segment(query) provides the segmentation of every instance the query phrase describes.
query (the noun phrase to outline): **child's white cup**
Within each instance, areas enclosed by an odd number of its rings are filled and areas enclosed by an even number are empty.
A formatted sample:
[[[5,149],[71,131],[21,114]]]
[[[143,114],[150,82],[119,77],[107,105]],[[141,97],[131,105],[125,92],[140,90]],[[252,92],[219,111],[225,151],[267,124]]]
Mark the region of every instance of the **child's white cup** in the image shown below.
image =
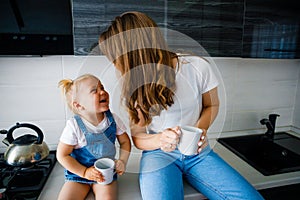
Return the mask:
[[[196,127],[190,126],[182,126],[181,129],[181,135],[180,140],[178,146],[179,151],[183,154],[188,155],[194,155],[198,153],[198,147],[199,149],[198,143],[200,139],[201,133],[202,135],[202,130]]]
[[[114,160],[113,160],[109,158],[101,158],[96,161],[95,160],[94,166],[97,170],[101,172],[105,180],[106,181],[100,182],[97,183],[104,185],[110,184],[113,180],[113,177],[115,173],[114,167],[115,169],[115,164]]]

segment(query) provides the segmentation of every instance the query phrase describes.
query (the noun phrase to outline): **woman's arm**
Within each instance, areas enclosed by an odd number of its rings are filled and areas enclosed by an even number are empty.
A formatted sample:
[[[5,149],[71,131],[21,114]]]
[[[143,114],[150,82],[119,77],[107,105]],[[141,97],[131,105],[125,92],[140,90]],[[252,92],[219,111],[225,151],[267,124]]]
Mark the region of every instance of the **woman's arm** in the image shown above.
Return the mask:
[[[206,134],[208,129],[215,119],[218,113],[219,107],[219,101],[217,88],[213,88],[213,89],[203,94],[202,95],[202,111],[199,118],[197,122],[197,127],[203,130],[203,132],[198,143],[199,148],[198,149],[199,154],[200,152],[204,147],[208,145]]]
[[[150,150],[159,149],[160,147],[160,141],[161,133],[153,134],[147,134],[146,132],[146,128],[137,124],[132,124],[131,127],[131,134],[134,145],[139,149],[144,150]]]
[[[217,87],[203,94],[202,95],[202,111],[200,114],[200,116],[197,122],[197,127],[203,129],[207,130],[213,122],[215,119],[218,113],[219,109],[219,103],[218,92]]]
[[[168,152],[173,151],[176,147],[178,143],[180,135],[179,127],[170,128],[163,131],[159,133],[153,134],[148,134],[146,133],[146,129],[144,125],[143,115],[142,115],[140,110],[138,109],[137,108],[138,115],[140,120],[138,124],[131,124],[131,134],[133,141],[134,145],[139,149],[144,150],[148,150],[161,149],[164,151]]]

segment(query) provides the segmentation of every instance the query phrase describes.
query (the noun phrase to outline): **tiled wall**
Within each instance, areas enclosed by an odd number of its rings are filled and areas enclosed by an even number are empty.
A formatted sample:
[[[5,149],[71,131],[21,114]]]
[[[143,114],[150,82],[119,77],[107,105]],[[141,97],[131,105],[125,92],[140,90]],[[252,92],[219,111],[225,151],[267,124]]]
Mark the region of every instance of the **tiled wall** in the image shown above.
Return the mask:
[[[271,113],[277,113],[281,116],[278,118],[276,127],[282,127],[292,125],[299,126],[299,119],[293,121],[294,117],[292,113],[296,112],[295,107],[297,87],[299,76],[300,64],[299,60],[285,60],[249,59],[215,58],[215,61],[222,75],[226,91],[227,102],[226,121],[223,131],[233,131],[257,129],[264,128],[264,127],[260,125],[259,120],[266,117]],[[298,97],[299,95],[299,88],[298,90]]]
[[[298,78],[297,90],[295,104],[293,119],[293,123],[294,127],[298,128],[299,130],[300,128],[300,82]],[[298,62],[298,68],[300,67]],[[300,74],[299,72],[299,76],[300,78]]]
[[[93,73],[100,77],[106,88],[110,93],[111,103],[111,109],[118,114],[124,119],[126,115],[119,106],[119,95],[118,82],[115,76],[115,68],[107,61],[105,57],[97,56],[86,57],[82,56],[77,57],[69,56],[48,56],[44,57],[0,57],[0,95],[1,99],[0,110],[0,129],[7,129],[13,126],[17,122],[29,122],[38,125],[42,130],[45,135],[45,140],[51,148],[55,148],[62,130],[65,124],[66,120],[70,115],[61,97],[57,84],[63,77],[70,78],[74,78],[79,74],[87,72]],[[269,113],[277,113],[281,115],[277,122],[277,126],[290,129],[292,125],[300,128],[300,88],[299,84],[300,60],[280,60],[229,58],[213,58],[218,68],[224,84],[224,90],[221,86],[220,92],[222,103],[220,114],[210,132],[216,134],[221,131],[225,134],[240,131],[247,130],[251,131],[255,130],[264,131],[264,127],[259,124],[259,120],[268,116]],[[25,133],[30,131],[25,129],[17,129],[13,134],[17,136],[20,133]],[[1,142],[0,147],[0,151],[4,151],[6,147]],[[0,135],[0,140],[4,139],[4,135]]]

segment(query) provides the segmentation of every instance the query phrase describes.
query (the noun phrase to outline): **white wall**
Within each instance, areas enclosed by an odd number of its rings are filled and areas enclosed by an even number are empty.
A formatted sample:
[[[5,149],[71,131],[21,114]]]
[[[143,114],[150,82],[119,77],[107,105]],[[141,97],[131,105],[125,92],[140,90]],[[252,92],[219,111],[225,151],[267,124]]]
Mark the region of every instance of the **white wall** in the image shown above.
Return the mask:
[[[299,82],[300,78],[300,72],[298,72],[298,76],[297,91],[295,101],[294,116],[293,120],[293,124],[296,128],[300,130],[300,80]],[[298,68],[300,68],[299,63],[298,64]]]
[[[8,129],[13,126],[16,122],[29,122],[38,125],[44,133],[46,142],[51,149],[55,149],[57,143],[61,132],[64,127],[66,120],[70,115],[66,108],[65,104],[61,97],[57,84],[62,78],[74,78],[80,74],[87,72],[93,73],[100,77],[106,88],[109,91],[111,100],[111,109],[123,118],[127,117],[119,106],[119,95],[118,82],[115,76],[115,68],[102,56],[79,57],[71,56],[46,56],[44,57],[0,57],[0,129]],[[259,120],[268,116],[269,113],[278,113],[280,116],[277,121],[277,127],[289,127],[293,125],[300,128],[300,90],[299,84],[300,64],[300,60],[254,59],[230,58],[213,58],[216,64],[224,82],[224,91],[220,90],[222,102],[221,114],[217,119],[214,125],[210,130],[211,133],[239,131],[242,130],[259,130],[263,131],[264,127],[259,124]],[[14,132],[17,137],[18,132],[25,133],[24,129],[18,129]],[[1,142],[0,151],[3,152],[6,148]],[[1,141],[5,135],[0,135]]]
[[[281,115],[277,120],[276,127],[293,126],[293,117],[295,106],[298,80],[299,80],[300,60],[259,59],[225,58],[214,58],[215,61],[222,75],[226,91],[227,102],[226,121],[223,131],[232,131],[257,129],[265,127],[260,125],[259,120],[266,117],[271,113],[277,113]]]

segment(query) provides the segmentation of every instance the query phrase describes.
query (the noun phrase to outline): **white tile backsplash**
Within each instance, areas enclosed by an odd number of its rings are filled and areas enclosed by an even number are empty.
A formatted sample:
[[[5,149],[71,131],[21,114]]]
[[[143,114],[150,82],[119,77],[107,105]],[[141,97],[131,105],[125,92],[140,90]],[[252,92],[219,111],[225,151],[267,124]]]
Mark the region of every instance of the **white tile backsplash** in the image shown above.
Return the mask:
[[[50,85],[55,86],[58,84],[54,81],[61,77],[62,69],[61,60],[62,62],[62,56],[47,56],[45,57],[16,57],[0,58],[0,87],[5,86],[15,86],[19,85],[24,86],[39,86],[44,85],[42,86]]]
[[[295,96],[297,88],[297,80],[277,81],[270,81],[268,82],[263,81],[257,82],[259,81],[251,82],[246,82],[240,81],[236,89],[234,108],[234,111],[237,112],[241,110],[243,111],[264,110],[270,110],[278,108],[284,108],[293,107],[295,103]]]
[[[237,71],[237,82],[268,82],[292,80],[298,80],[298,76],[299,68],[300,61],[295,59],[281,59],[283,60],[277,59],[240,59],[237,63],[238,68]]]
[[[298,75],[297,90],[295,100],[295,104],[293,116],[293,126],[294,126],[299,129],[300,129],[300,71],[299,69]],[[298,68],[300,68],[300,64],[298,61]]]
[[[1,112],[4,113],[0,115],[0,121],[3,122],[28,121],[53,120],[64,119],[64,105],[61,100],[60,93],[56,87],[52,86],[24,86],[13,87],[15,86],[4,87],[0,87],[1,93],[4,94],[1,98]]]
[[[45,140],[50,147],[55,148],[61,132],[65,125],[66,119],[71,116],[62,98],[57,85],[60,79],[67,78],[75,79],[78,75],[85,73],[92,73],[99,77],[110,94],[110,102],[112,111],[120,115],[122,119],[127,118],[127,115],[120,105],[120,89],[121,83],[115,75],[116,73],[115,69],[105,57],[101,56],[48,56],[44,57],[0,57],[0,94],[1,100],[0,111],[0,129],[7,129],[14,125],[17,121],[23,121],[35,123],[42,129],[45,135]],[[281,115],[277,120],[277,127],[287,127],[291,126],[300,127],[300,88],[299,84],[300,64],[299,60],[224,58],[213,58],[218,68],[224,84],[219,90],[220,98],[222,102],[219,115],[212,126],[208,131],[217,135],[221,132],[230,132],[244,130],[252,131],[258,129],[262,131],[265,127],[260,125],[259,120],[267,117],[271,113],[277,113]],[[0,143],[0,151],[3,151],[4,145]],[[4,135],[0,135],[0,140],[4,139]]]
[[[227,112],[232,112],[233,110],[233,103],[235,100],[236,76],[238,66],[237,63],[239,62],[240,58],[225,59],[218,58],[214,60],[221,74],[224,86],[224,91],[225,93],[223,97],[224,98],[226,99],[226,108]]]

